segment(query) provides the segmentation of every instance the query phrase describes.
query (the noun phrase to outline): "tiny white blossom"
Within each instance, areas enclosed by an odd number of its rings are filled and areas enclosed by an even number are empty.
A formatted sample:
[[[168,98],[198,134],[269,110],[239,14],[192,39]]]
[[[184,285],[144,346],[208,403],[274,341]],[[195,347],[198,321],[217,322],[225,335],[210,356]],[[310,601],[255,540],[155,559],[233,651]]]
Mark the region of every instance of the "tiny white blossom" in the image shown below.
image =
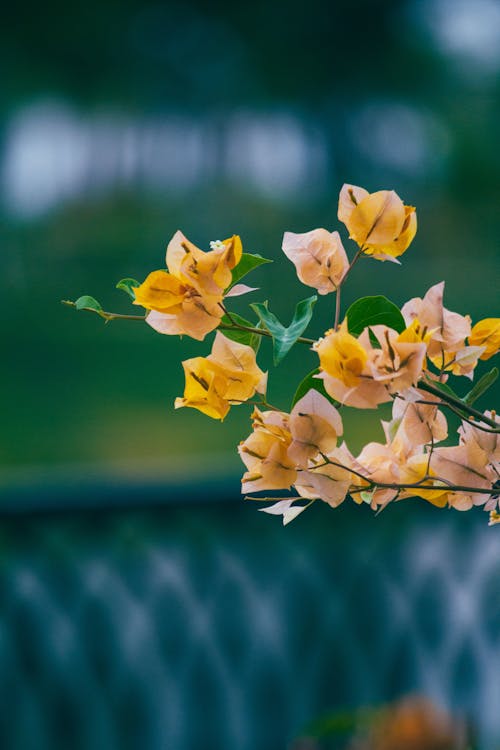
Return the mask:
[[[219,240],[215,240],[217,241],[213,241],[209,242],[211,250],[217,250],[224,249],[225,246],[223,242]]]

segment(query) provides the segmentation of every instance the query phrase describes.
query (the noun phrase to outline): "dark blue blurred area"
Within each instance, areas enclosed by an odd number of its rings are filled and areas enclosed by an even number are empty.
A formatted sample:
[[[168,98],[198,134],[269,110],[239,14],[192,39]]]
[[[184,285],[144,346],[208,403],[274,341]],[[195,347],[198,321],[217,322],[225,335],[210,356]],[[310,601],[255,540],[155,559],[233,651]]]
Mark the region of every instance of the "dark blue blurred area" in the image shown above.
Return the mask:
[[[17,495],[18,511],[2,517],[0,570],[2,618],[0,625],[1,690],[0,741],[9,750],[161,750],[284,749],[317,717],[339,708],[376,707],[402,694],[420,693],[473,722],[483,748],[498,748],[498,665],[500,618],[498,582],[500,546],[481,515],[443,513],[421,502],[401,503],[378,519],[366,508],[345,505],[334,514],[325,505],[286,529],[237,499],[237,480],[208,484],[203,502],[193,502],[192,488],[165,488],[161,498],[155,489],[121,491],[121,509],[112,487],[61,512],[18,512],[27,498]]]
[[[249,409],[236,407],[222,425],[190,409],[172,410],[183,388],[182,358],[208,354],[210,343],[160,336],[141,323],[111,323],[62,307],[59,301],[90,293],[116,312],[137,312],[114,286],[121,277],[142,278],[163,265],[166,244],[178,227],[200,247],[238,232],[248,252],[259,252],[275,262],[255,272],[253,301],[268,299],[282,320],[291,320],[295,302],[309,295],[280,249],[284,230],[337,229],[337,197],[344,181],[371,189],[393,189],[418,211],[419,230],[401,265],[359,262],[342,296],[345,307],[361,294],[385,294],[399,305],[446,278],[445,306],[476,319],[498,315],[500,4],[497,0],[385,0],[230,3],[224,0],[153,3],[136,0],[42,5],[30,2],[3,7],[0,31],[0,242],[4,288],[1,303],[4,361],[0,371],[3,428],[0,449],[0,748],[8,750],[140,750],[280,750],[322,710],[384,701],[406,692],[423,692],[472,718],[487,750],[500,743],[499,680],[498,532],[487,528],[484,514],[439,513],[421,503],[403,503],[374,520],[364,508],[315,509],[286,528],[239,499],[237,444],[250,430]],[[270,372],[270,400],[287,409],[298,381],[317,364],[312,351],[293,351],[275,371],[265,344],[258,363]],[[378,422],[384,409],[369,415],[346,409],[346,440],[353,450],[382,436]],[[332,300],[320,299],[309,333],[316,338],[333,323]],[[484,410],[498,402],[499,388],[477,403]],[[244,315],[247,305],[235,300],[234,308]]]

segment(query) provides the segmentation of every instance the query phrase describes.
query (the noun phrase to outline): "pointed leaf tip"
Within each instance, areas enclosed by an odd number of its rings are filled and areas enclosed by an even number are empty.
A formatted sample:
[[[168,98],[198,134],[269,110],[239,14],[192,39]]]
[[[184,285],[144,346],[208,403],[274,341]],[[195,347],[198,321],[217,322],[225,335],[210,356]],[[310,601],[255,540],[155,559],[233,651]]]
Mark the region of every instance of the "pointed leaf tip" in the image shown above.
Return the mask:
[[[276,316],[268,309],[268,303],[253,303],[251,306],[266,327],[272,335],[274,352],[274,361],[275,365],[279,364],[289,351],[304,331],[311,320],[314,306],[318,297],[314,295],[297,303],[291,324],[287,327],[283,326]]]
[[[87,295],[83,295],[76,300],[74,304],[77,310],[92,310],[96,312],[102,312],[102,307],[96,299],[91,296]]]
[[[261,265],[272,262],[271,260],[263,257],[258,254],[243,253],[240,261],[232,271],[232,276],[231,283],[227,289],[226,292],[230,290],[234,286],[246,275]]]
[[[488,390],[495,382],[499,375],[499,369],[495,367],[487,373],[482,376],[468,393],[463,398],[464,403],[470,406]]]
[[[116,288],[121,290],[125,292],[130,296],[132,300],[135,300],[135,294],[132,288],[136,288],[140,286],[140,283],[136,280],[132,278],[125,278],[116,283]]]

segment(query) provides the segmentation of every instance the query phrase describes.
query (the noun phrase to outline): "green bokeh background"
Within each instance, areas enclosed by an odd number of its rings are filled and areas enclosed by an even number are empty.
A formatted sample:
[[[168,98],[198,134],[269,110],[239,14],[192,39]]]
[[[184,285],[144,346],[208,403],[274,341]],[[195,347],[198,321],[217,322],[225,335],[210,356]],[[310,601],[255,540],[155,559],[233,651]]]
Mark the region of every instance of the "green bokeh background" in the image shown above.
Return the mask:
[[[499,165],[498,135],[500,61],[486,44],[497,2],[461,2],[457,13],[471,13],[480,27],[476,38],[446,37],[449,3],[377,1],[237,4],[225,2],[144,3],[132,0],[77,7],[56,2],[45,8],[28,4],[22,13],[10,4],[0,31],[4,85],[0,94],[0,151],[4,161],[1,204],[2,305],[4,366],[0,369],[3,426],[1,452],[4,478],[67,466],[81,474],[105,467],[112,472],[129,471],[144,476],[173,470],[191,473],[216,460],[230,473],[240,471],[235,446],[249,431],[249,408],[234,408],[223,426],[192,410],[173,411],[173,399],[183,391],[182,359],[209,352],[211,336],[203,343],[160,336],[143,324],[118,322],[105,326],[98,318],[62,307],[60,301],[91,293],[109,310],[134,313],[125,295],[113,287],[124,276],[143,279],[150,270],[163,267],[166,242],[179,227],[201,248],[211,241],[239,232],[246,250],[274,259],[251,278],[260,289],[251,300],[271,299],[271,307],[284,321],[291,318],[295,302],[313,292],[298,283],[292,266],[280,251],[283,231],[306,231],[319,226],[340,230],[336,216],[337,193],[345,181],[370,189],[394,188],[406,202],[418,206],[419,231],[401,266],[365,260],[357,266],[345,290],[344,307],[361,294],[385,294],[398,304],[423,293],[434,283],[446,279],[446,307],[479,318],[498,314]],[[213,136],[203,147],[214,169],[188,187],[115,181],[104,188],[90,179],[84,190],[64,196],[42,211],[17,211],[10,200],[7,164],[20,114],[48,102],[66,107],[77,122],[90,124],[104,112],[117,117],[207,124]],[[244,175],[234,176],[221,147],[236,118],[250,115],[265,123],[276,117],[291,118],[300,128],[320,133],[324,157],[321,181],[305,170],[295,190],[262,189]],[[315,366],[315,355],[298,346],[270,376],[270,400],[287,409],[298,380]],[[353,449],[381,436],[377,413],[367,415],[348,409],[346,437]],[[308,335],[319,336],[333,321],[333,297],[320,298]],[[265,341],[259,363],[270,368],[269,348]],[[479,403],[485,408],[495,405],[493,395]],[[469,383],[461,378],[457,390],[466,391]],[[234,309],[243,311],[245,303],[234,301]]]

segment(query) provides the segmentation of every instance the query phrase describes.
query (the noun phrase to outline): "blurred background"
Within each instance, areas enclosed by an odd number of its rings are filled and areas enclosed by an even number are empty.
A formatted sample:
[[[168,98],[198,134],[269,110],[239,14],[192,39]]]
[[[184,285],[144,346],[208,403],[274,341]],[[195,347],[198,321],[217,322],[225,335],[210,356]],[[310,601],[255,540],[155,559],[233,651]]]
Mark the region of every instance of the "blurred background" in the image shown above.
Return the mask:
[[[105,731],[92,744],[69,742],[59,724],[45,725],[40,717],[57,709],[65,687],[47,707],[37,703],[39,691],[54,681],[53,666],[29,651],[30,629],[54,638],[55,653],[63,647],[48,619],[37,621],[36,607],[61,607],[62,624],[78,638],[82,627],[93,650],[100,642],[99,627],[81,615],[81,599],[69,607],[68,590],[88,585],[103,607],[125,586],[134,591],[143,617],[152,617],[136,574],[152,551],[171,562],[168,538],[181,556],[195,554],[200,600],[213,603],[213,581],[204,588],[199,544],[212,544],[215,556],[239,538],[249,583],[248,618],[267,578],[251,577],[257,551],[254,537],[282,550],[284,530],[239,501],[237,442],[249,433],[248,409],[234,407],[223,426],[190,409],[173,412],[173,399],[183,392],[181,359],[207,353],[211,344],[160,336],[141,323],[115,322],[106,326],[96,317],[60,306],[60,301],[91,293],[108,311],[135,312],[115,282],[128,276],[142,280],[150,270],[163,267],[166,243],[178,227],[200,247],[238,232],[246,248],[276,261],[251,276],[260,288],[252,300],[272,299],[272,308],[285,321],[291,318],[295,302],[309,295],[280,249],[284,230],[336,229],[337,192],[345,181],[373,190],[391,188],[418,210],[419,232],[401,265],[360,262],[345,292],[345,306],[361,294],[385,294],[400,304],[446,278],[445,306],[478,319],[497,314],[499,213],[500,3],[496,0],[384,0],[230,3],[225,0],[91,2],[7,5],[0,30],[0,196],[4,365],[0,370],[3,420],[0,481],[3,512],[3,656],[11,665],[11,682],[2,686],[16,699],[25,733],[15,733],[9,712],[2,724],[5,748],[38,748],[44,730],[50,747],[112,747]],[[329,569],[328,542],[323,530],[321,564],[307,558],[322,524],[331,525],[336,545],[347,527],[357,550],[357,525],[346,508],[335,516],[319,514],[285,537],[303,567]],[[313,354],[302,350],[289,355],[270,378],[270,400],[287,409],[298,379],[316,366]],[[492,702],[499,692],[482,674],[462,704],[476,711],[485,737],[500,737]],[[137,720],[128,748],[187,748],[175,734],[146,735],[147,716],[162,714],[159,693]],[[380,413],[368,417],[352,412],[346,437],[353,450],[378,437]],[[317,689],[318,700],[303,696],[301,721],[346,696],[338,686],[333,694]],[[348,696],[352,704],[396,695],[403,685],[397,682]],[[309,333],[317,337],[332,323],[331,299],[321,299]],[[417,508],[414,523],[441,524],[454,560],[450,515],[438,523],[433,511]],[[499,599],[497,594],[487,596],[488,617],[498,659]],[[301,722],[277,721],[272,747],[284,746]],[[365,513],[361,516],[374,545],[389,544],[381,525]],[[108,697],[118,695],[112,679],[85,663]],[[473,610],[469,592],[484,578],[475,577],[460,600],[467,617]],[[111,705],[116,728],[135,701]],[[403,513],[397,510],[390,526],[402,545]],[[486,545],[491,553],[483,569],[499,572],[497,547]],[[246,741],[234,729],[230,747],[268,747]],[[75,727],[82,704],[76,696],[66,727]],[[212,529],[180,516],[179,501]],[[154,505],[153,516],[136,520],[134,507]],[[143,662],[143,678],[151,688],[159,678]],[[457,568],[450,564],[442,579],[459,585]],[[227,499],[210,513],[192,504]],[[425,685],[445,702],[450,686]],[[293,596],[293,584],[279,575],[284,598]],[[59,665],[65,675],[73,656],[65,650]],[[260,365],[270,366],[269,349],[263,345]],[[454,522],[459,540],[467,527],[462,519]],[[242,522],[257,535],[249,539],[240,531]],[[278,626],[266,621],[267,633],[276,638]],[[116,587],[105,577],[115,564]],[[259,611],[270,616],[271,599]]]

